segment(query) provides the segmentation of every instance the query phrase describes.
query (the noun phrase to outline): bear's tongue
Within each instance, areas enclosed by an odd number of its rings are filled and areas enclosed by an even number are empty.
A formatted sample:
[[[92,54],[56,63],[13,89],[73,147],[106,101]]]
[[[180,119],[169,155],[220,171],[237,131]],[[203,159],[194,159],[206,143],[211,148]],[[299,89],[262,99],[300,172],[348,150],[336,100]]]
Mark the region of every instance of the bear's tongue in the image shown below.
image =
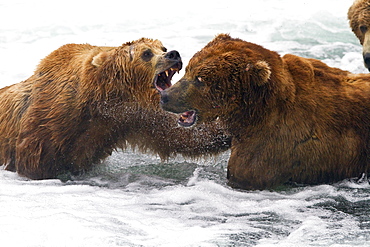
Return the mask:
[[[178,121],[179,125],[180,125],[184,127],[188,127],[192,126],[195,122],[196,119],[196,115],[195,111],[188,111],[181,114],[179,119]]]

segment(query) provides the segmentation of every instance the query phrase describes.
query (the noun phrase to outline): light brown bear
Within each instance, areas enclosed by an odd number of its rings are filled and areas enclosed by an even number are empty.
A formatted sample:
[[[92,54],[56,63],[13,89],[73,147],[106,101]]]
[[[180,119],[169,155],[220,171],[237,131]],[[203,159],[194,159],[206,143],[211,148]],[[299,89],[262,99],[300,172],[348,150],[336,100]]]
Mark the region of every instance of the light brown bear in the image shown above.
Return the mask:
[[[171,87],[161,91],[161,102],[163,109],[177,113],[182,113],[178,122],[184,126],[192,126],[197,118],[198,123],[219,118],[226,126],[232,137],[231,154],[228,165],[227,177],[232,186],[247,189],[272,189],[286,183],[311,184],[329,183],[369,173],[370,145],[369,141],[370,115],[370,74],[354,74],[330,67],[318,60],[304,58],[289,54],[281,57],[277,53],[252,43],[221,34],[193,56],[188,65],[184,77]]]
[[[352,30],[359,40],[363,48],[363,56],[365,67],[370,70],[370,0],[356,0],[353,4],[348,11],[348,17],[350,25]]]
[[[228,148],[230,139],[224,132],[219,124],[204,125],[199,128],[185,131],[175,123],[176,116],[159,109],[159,94],[156,87],[166,88],[171,85],[171,77],[182,68],[181,57],[177,51],[167,52],[161,41],[143,38],[135,41],[126,43],[119,47],[99,47],[86,44],[68,44],[57,49],[41,61],[33,75],[25,81],[0,89],[0,163],[8,170],[16,171],[21,175],[34,179],[54,178],[65,173],[75,174],[87,170],[94,164],[109,156],[115,148],[125,148],[127,143],[143,151],[148,150],[158,154],[163,158],[180,153],[186,156],[197,156],[206,153],[216,153]]]

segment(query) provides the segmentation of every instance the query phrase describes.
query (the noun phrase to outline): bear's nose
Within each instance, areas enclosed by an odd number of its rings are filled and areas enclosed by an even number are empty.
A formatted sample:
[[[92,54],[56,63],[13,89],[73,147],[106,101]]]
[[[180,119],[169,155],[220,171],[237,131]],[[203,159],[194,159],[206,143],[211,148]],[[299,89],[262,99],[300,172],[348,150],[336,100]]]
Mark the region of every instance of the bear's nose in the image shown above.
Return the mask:
[[[168,101],[169,101],[167,92],[164,91],[166,90],[164,90],[160,92],[161,98],[160,102],[162,105],[168,103]]]
[[[166,59],[175,60],[181,60],[181,57],[178,51],[174,50],[167,52],[165,56]]]
[[[370,53],[365,53],[364,55],[363,53],[364,64],[365,62],[365,67],[369,69],[370,72]]]

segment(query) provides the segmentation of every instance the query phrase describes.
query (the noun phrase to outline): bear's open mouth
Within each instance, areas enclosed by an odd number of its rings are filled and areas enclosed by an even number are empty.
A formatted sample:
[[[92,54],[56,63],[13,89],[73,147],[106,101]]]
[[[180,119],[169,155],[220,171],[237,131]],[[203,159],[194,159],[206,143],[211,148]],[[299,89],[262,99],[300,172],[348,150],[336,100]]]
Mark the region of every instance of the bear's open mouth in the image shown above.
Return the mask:
[[[178,124],[184,127],[189,127],[193,125],[195,123],[196,119],[196,112],[194,111],[187,111],[181,114],[180,113],[180,117],[178,121]]]
[[[177,62],[179,63],[176,63],[169,68],[157,74],[154,79],[154,83],[155,87],[158,91],[162,91],[172,86],[171,82],[173,75],[177,72],[178,74],[182,67],[182,63],[181,62]]]

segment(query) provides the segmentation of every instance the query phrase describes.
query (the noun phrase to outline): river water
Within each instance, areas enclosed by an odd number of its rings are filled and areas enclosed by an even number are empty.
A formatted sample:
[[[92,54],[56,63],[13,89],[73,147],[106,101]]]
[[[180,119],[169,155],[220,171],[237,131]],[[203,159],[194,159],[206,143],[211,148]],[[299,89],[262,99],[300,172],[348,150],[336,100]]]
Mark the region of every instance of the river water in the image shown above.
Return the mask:
[[[155,156],[148,154],[142,154],[129,149],[117,152],[90,172],[65,182],[58,180],[32,181],[0,168],[0,246],[226,246],[341,246],[370,246],[370,186],[367,178],[358,184],[349,178],[336,184],[292,188],[288,187],[279,191],[241,191],[232,189],[226,185],[226,169],[229,151],[217,157],[194,160],[186,160],[180,156],[165,163]],[[111,1],[45,1],[41,0],[27,1],[0,1],[0,87],[16,83],[29,77],[39,61],[53,50],[66,43],[89,43],[95,45],[118,46],[123,43],[142,37],[159,38],[167,48],[179,50],[185,63],[216,35],[223,32],[262,45],[281,54],[291,53],[322,60],[330,65],[358,73],[366,73],[361,56],[361,46],[350,29],[345,16],[352,0],[300,1],[293,0],[225,1]],[[173,79],[178,80],[184,72]]]

